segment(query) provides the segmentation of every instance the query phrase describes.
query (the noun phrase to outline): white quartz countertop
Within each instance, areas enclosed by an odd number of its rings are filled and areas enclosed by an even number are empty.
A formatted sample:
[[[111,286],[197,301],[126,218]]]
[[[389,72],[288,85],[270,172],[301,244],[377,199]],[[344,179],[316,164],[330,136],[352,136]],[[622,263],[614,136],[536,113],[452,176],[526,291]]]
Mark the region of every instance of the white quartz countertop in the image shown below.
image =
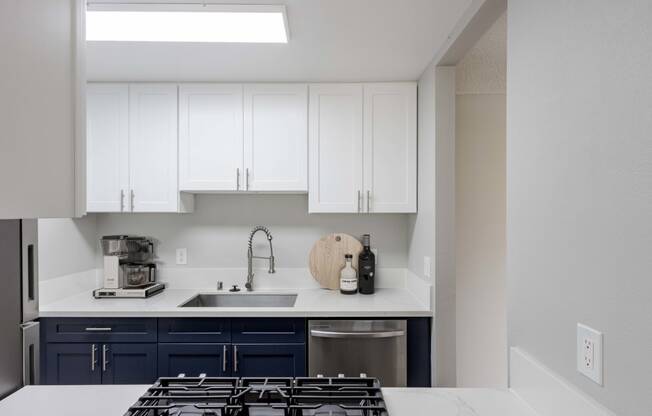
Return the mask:
[[[95,385],[91,386],[28,386],[0,401],[0,415],[25,416],[45,415],[54,416],[122,416],[149,387],[145,385]],[[537,416],[524,402],[507,390],[479,389],[383,388],[383,393],[390,416]]]
[[[40,317],[256,317],[260,316],[271,317],[387,317],[432,316],[430,309],[408,290],[401,288],[378,288],[374,295],[343,295],[336,291],[314,289],[258,291],[254,293],[292,293],[298,295],[294,307],[209,307],[179,308],[180,305],[198,293],[218,293],[214,291],[206,291],[195,289],[168,289],[148,299],[94,299],[90,291],[71,296],[40,307]],[[219,293],[229,293],[227,290]]]

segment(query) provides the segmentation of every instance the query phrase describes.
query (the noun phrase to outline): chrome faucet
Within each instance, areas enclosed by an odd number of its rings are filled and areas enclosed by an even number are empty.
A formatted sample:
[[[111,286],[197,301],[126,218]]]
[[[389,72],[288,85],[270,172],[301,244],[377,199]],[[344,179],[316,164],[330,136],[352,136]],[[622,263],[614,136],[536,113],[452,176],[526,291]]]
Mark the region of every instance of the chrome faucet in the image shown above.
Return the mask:
[[[272,236],[269,230],[265,227],[260,225],[254,227],[251,232],[249,237],[248,246],[247,258],[248,262],[248,269],[247,278],[245,286],[248,292],[253,290],[253,277],[254,279],[253,265],[252,263],[254,258],[259,259],[265,259],[269,261],[269,266],[268,273],[275,273],[275,259],[273,253],[272,240]],[[253,248],[252,243],[254,236],[258,231],[263,231],[266,235],[268,242],[269,240],[270,253],[270,257],[262,257],[253,255]]]

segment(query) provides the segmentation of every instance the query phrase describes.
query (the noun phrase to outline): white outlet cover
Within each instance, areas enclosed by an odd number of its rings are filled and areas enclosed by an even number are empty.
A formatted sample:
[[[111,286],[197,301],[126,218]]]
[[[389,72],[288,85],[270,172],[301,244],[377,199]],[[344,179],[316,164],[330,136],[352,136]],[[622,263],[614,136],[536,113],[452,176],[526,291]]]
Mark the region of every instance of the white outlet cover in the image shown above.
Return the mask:
[[[602,386],[603,384],[603,335],[602,333],[578,322],[577,327],[577,340],[576,344],[577,354],[577,370],[582,374]]]
[[[424,276],[427,277],[431,277],[431,258],[428,256],[424,256],[423,260],[424,262]]]
[[[179,265],[183,265],[187,264],[187,249],[185,248],[180,248],[176,250],[176,264]]]

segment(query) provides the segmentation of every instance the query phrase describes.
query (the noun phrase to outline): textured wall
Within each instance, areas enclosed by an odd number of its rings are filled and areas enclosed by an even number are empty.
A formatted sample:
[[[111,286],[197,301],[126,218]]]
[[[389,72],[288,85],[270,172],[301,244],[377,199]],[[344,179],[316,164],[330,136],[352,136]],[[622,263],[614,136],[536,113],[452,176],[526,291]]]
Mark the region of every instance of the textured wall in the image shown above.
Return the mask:
[[[508,329],[510,345],[520,347],[569,382],[621,416],[649,416],[652,405],[652,283],[652,46],[652,7],[649,0],[611,1],[511,0],[508,12],[507,175],[507,220]],[[604,333],[604,388],[576,372],[576,326],[579,321]]]
[[[507,25],[506,14],[503,14],[466,54],[456,67],[456,94],[485,94],[506,93],[506,57],[507,49],[506,45]]]

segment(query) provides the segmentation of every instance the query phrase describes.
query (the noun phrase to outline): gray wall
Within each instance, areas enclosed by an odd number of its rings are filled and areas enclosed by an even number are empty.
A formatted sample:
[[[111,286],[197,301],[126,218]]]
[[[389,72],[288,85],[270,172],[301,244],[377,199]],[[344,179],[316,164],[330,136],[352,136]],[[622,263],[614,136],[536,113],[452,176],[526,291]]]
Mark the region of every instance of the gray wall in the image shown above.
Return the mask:
[[[39,264],[39,280],[44,280],[89,270],[96,267],[96,252],[99,248],[96,231],[96,219],[94,215],[90,215],[77,219],[38,219]]]
[[[378,265],[384,267],[407,267],[407,226],[408,216],[404,214],[357,215],[353,214],[308,214],[307,195],[235,195],[231,194],[217,195],[197,195],[195,212],[190,214],[97,214],[97,236],[125,233],[151,236],[158,240],[157,253],[163,267],[246,267],[246,256],[248,235],[253,226],[260,224],[267,226],[272,233],[277,267],[308,267],[309,252],[314,242],[324,235],[333,232],[345,232],[357,236],[367,233],[371,234],[372,246],[378,248]],[[188,252],[188,266],[176,266],[175,261],[176,248],[186,248]],[[267,242],[261,235],[257,235],[255,248],[266,254]]]
[[[508,12],[507,158],[508,324],[509,344],[523,349],[565,379],[619,415],[649,416],[652,403],[652,194],[652,7],[649,0],[614,1],[512,0]],[[579,321],[604,333],[604,388],[576,372],[576,325]]]

